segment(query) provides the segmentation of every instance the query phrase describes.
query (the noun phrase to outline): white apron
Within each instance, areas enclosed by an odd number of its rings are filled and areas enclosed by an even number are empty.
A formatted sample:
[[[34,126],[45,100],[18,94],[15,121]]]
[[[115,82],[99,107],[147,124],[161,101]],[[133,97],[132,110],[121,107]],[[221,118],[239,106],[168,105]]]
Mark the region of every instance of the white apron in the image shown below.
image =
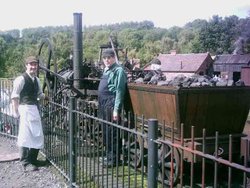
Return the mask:
[[[19,131],[17,145],[21,147],[24,147],[38,149],[42,149],[44,145],[44,138],[41,120],[40,115],[38,109],[36,105],[19,105],[19,108],[18,108],[20,116]]]

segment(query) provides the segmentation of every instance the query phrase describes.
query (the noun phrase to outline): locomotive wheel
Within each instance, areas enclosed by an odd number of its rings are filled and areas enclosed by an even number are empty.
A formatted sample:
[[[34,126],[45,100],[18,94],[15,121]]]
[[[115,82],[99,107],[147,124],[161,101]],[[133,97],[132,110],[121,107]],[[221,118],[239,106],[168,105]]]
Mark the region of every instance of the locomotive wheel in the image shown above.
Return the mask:
[[[178,149],[174,148],[173,149],[168,145],[162,145],[158,152],[158,162],[159,174],[158,179],[161,183],[163,179],[165,185],[171,185],[171,179],[172,179],[174,185],[178,182],[180,170],[180,155]],[[171,153],[173,152],[173,166],[172,164],[173,172],[173,178],[171,178]]]
[[[41,71],[45,74],[44,75],[41,80],[43,80],[43,82],[42,89],[44,93],[53,94],[51,93],[55,92],[56,82],[55,77],[49,72],[50,70],[52,66],[51,63],[51,61],[53,53],[52,46],[51,42],[47,39],[43,39],[40,45],[38,53],[39,63],[40,68],[43,67],[49,70],[49,71],[43,70]],[[56,74],[57,70],[56,63],[53,67],[54,67],[54,71]]]
[[[86,120],[85,119],[83,126],[83,137],[88,144],[89,145],[94,146],[97,152],[98,151],[102,148],[103,145],[101,137],[102,137],[102,133],[101,128],[100,128],[98,123],[91,123]]]
[[[145,149],[143,144],[143,140],[140,136],[136,136],[135,134],[130,133],[129,138],[127,149],[128,157],[128,161],[131,166],[136,167],[136,168],[141,166],[142,164],[142,160],[147,154],[146,149]]]

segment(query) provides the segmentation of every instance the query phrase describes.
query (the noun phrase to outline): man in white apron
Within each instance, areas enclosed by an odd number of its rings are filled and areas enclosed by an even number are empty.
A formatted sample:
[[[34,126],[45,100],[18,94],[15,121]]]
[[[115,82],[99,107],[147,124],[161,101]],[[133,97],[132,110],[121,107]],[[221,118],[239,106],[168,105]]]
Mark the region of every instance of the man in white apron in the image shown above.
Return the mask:
[[[25,170],[29,165],[29,169],[34,170],[38,170],[37,165],[38,163],[37,158],[39,150],[43,148],[44,144],[44,138],[41,120],[38,108],[38,99],[44,99],[45,96],[42,92],[39,79],[36,76],[38,68],[38,60],[35,56],[30,56],[25,60],[26,72],[21,75],[14,80],[13,91],[11,96],[13,104],[13,109],[15,117],[20,117],[19,131],[17,144],[20,149],[20,160]]]

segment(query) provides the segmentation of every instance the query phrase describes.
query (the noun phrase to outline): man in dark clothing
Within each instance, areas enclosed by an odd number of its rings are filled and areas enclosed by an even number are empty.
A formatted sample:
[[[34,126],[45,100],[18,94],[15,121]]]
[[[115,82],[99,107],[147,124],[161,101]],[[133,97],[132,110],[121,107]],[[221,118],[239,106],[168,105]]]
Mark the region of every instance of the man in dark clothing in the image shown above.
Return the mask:
[[[98,100],[99,106],[98,104],[99,113],[99,117],[110,122],[114,122],[119,123],[121,110],[123,105],[124,97],[127,85],[127,77],[123,67],[119,65],[115,58],[115,52],[111,49],[105,49],[102,54],[103,60],[105,66],[103,74],[99,85],[98,92]],[[116,160],[119,160],[120,155],[119,147],[119,143],[121,142],[119,138],[118,129],[115,127],[102,123],[103,141],[106,150],[105,152],[106,156],[103,161],[105,166],[110,166],[116,163]]]

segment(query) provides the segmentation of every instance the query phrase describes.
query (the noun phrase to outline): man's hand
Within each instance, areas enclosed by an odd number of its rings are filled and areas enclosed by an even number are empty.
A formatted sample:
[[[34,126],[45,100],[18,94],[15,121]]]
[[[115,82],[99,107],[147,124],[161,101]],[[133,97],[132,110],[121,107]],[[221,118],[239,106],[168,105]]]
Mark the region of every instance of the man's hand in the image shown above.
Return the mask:
[[[47,96],[45,96],[44,99],[45,101],[49,101],[49,97]]]
[[[19,103],[19,99],[17,98],[13,98],[12,101],[13,116],[15,118],[19,118],[20,115],[18,111]]]
[[[13,115],[14,118],[19,118],[20,115],[18,111],[16,112],[14,112]]]

